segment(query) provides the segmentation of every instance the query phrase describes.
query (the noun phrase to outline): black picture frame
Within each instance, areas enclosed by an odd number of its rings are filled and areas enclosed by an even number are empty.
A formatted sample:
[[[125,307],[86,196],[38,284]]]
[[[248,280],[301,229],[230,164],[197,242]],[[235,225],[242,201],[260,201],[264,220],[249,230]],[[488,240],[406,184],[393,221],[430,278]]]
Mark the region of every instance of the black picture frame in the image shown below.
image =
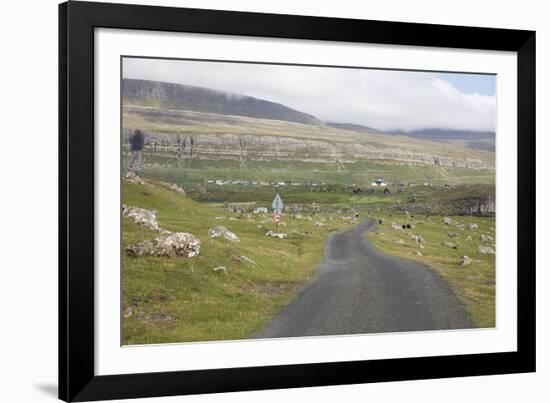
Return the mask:
[[[535,371],[535,32],[518,30],[329,18],[130,5],[70,1],[59,5],[59,398],[66,401],[83,401],[299,387],[527,372]],[[517,52],[518,179],[522,189],[518,197],[517,324],[517,352],[324,363],[96,376],[94,365],[94,30],[99,27],[135,30],[146,30],[350,42],[509,51]]]

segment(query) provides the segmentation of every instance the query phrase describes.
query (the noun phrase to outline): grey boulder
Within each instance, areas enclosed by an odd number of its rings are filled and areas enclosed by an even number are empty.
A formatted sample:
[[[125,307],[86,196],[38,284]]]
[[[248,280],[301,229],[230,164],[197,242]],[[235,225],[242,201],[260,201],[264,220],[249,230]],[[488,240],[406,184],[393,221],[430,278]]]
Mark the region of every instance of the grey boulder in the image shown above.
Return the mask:
[[[133,245],[127,247],[125,251],[128,256],[154,256],[177,257],[184,257],[191,258],[199,255],[201,243],[199,239],[192,234],[183,232],[180,232],[166,235],[149,240]]]

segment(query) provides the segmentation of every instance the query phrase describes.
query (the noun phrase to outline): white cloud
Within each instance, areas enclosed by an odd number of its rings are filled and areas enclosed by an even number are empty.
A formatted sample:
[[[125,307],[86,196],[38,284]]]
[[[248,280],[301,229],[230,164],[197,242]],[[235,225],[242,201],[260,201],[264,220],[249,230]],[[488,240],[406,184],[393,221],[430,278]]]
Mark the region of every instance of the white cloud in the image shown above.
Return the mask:
[[[228,63],[143,59],[124,59],[124,77],[146,79],[200,86],[270,100],[316,116],[323,120],[359,124],[386,130],[398,129],[409,130],[425,128],[436,128],[495,131],[496,111],[496,97],[476,94],[465,94],[433,73],[356,69]]]

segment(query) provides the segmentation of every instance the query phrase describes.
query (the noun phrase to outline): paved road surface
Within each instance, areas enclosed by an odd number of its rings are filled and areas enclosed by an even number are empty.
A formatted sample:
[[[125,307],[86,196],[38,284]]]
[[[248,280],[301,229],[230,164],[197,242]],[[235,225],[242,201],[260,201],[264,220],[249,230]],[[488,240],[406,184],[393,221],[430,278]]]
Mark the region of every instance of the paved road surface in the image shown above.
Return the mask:
[[[447,283],[425,265],[386,255],[374,249],[362,234],[375,228],[375,221],[368,221],[350,230],[336,234],[327,240],[325,248],[325,260],[320,267],[314,280],[303,290],[295,301],[276,315],[274,319],[258,334],[257,338],[348,334],[470,328],[475,327]]]

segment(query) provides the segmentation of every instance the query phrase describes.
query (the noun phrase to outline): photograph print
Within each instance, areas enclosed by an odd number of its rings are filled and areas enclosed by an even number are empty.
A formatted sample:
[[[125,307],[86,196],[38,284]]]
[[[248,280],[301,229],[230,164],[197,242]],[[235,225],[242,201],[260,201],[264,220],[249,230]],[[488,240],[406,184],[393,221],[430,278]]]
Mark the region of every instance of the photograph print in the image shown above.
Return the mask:
[[[121,58],[121,248],[122,262],[121,345],[133,345],[255,339],[349,335],[396,332],[439,331],[495,327],[496,304],[495,231],[496,76],[487,73],[417,71],[341,66],[318,66],[135,57]]]

